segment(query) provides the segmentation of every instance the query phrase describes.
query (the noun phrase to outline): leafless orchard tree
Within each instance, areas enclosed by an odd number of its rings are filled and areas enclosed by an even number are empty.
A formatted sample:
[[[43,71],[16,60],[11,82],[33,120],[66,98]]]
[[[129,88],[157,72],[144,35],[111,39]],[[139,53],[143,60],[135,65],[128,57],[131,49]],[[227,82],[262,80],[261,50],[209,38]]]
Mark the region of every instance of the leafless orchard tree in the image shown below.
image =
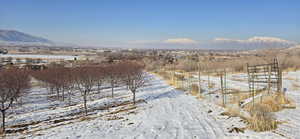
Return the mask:
[[[81,93],[82,97],[83,97],[85,113],[87,116],[87,98],[88,94],[92,91],[92,88],[95,84],[96,80],[93,73],[94,71],[94,69],[90,67],[78,67],[80,68],[76,68],[73,73],[75,76],[75,80],[76,86]]]
[[[12,106],[13,102],[17,100],[20,96],[25,95],[27,91],[30,87],[30,80],[28,72],[24,70],[12,68],[12,69],[1,70],[0,73],[0,104],[1,102],[0,110],[2,114],[2,129],[4,133],[5,131],[5,125],[6,111]]]
[[[95,74],[97,89],[97,93],[100,94],[101,92],[101,87],[105,81],[106,77],[107,76],[106,71],[104,66],[97,66],[96,68],[95,66],[94,76]]]
[[[136,93],[137,89],[138,89],[144,86],[146,82],[147,81],[145,72],[143,71],[144,67],[144,66],[138,63],[134,62],[126,62],[121,65],[124,73],[123,74],[123,78],[122,78],[127,86],[127,87],[131,92],[133,95],[133,102],[135,105],[136,101]]]
[[[63,99],[64,97],[64,91],[67,91],[68,97],[68,102],[70,106],[71,104],[71,99],[72,93],[75,89],[76,88],[75,83],[76,76],[74,74],[74,69],[72,68],[65,68],[61,71],[63,72],[62,76],[63,76],[62,80],[63,92]]]
[[[114,96],[114,90],[115,86],[118,82],[118,81],[120,78],[121,70],[124,70],[122,69],[121,69],[119,64],[113,64],[106,66],[106,67],[105,71],[106,70],[107,77],[111,85],[111,94],[113,98]]]
[[[67,69],[66,69],[62,67],[55,67],[34,73],[33,76],[37,79],[41,81],[47,85],[51,93],[55,92],[53,91],[55,90],[57,97],[58,100],[60,97],[60,93],[62,93],[62,99],[64,102],[64,92],[65,86],[67,82],[66,79],[67,79],[66,75]]]

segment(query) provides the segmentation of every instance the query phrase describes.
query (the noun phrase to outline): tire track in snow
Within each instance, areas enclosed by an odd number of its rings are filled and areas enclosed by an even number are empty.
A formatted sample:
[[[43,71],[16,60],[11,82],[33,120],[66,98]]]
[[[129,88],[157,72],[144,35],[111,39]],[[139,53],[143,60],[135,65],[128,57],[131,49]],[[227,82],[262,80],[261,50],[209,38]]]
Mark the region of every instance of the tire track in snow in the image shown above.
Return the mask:
[[[300,111],[299,107],[300,103],[300,96],[299,92],[289,92],[287,95],[293,99],[295,101],[296,105],[296,109],[286,109],[282,111],[275,115],[279,118],[277,119],[287,122],[280,125],[279,126],[276,131],[276,132],[289,138],[299,138],[300,136]]]

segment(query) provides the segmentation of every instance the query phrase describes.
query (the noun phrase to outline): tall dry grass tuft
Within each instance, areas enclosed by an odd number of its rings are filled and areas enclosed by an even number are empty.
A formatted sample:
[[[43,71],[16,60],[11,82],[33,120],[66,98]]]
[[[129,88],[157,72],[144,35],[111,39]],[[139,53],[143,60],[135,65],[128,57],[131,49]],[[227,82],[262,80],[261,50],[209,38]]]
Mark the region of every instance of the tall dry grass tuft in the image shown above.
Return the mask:
[[[269,109],[266,105],[260,104],[256,104],[255,106],[251,108],[249,112],[251,116],[252,117],[247,119],[247,120],[249,124],[249,128],[255,131],[259,132],[263,131],[267,131],[272,130],[277,128],[278,123],[274,115]]]
[[[197,99],[202,99],[205,97],[199,93],[199,86],[196,84],[192,84],[191,89],[191,95],[195,96]],[[202,93],[202,91],[203,91],[200,87]]]
[[[199,88],[197,84],[192,84],[191,89],[191,94],[194,95],[198,95],[199,93]]]
[[[287,97],[282,93],[276,93],[276,94],[264,97],[262,101],[262,104],[266,106],[269,110],[269,111],[273,112],[277,112],[285,108],[287,108],[286,106],[293,108],[290,106],[295,106],[295,104],[292,100]]]
[[[233,117],[237,116],[247,121],[249,130],[250,129],[259,132],[272,130],[277,128],[277,126],[279,123],[276,119],[273,113],[281,110],[285,108],[295,108],[295,104],[291,99],[287,97],[282,93],[276,93],[266,96],[265,95],[261,101],[257,101],[255,105],[247,105],[242,109],[233,107],[231,108],[227,108],[227,111],[223,114]],[[241,99],[233,99],[237,101],[237,102],[233,102],[233,104],[238,104],[236,103]]]

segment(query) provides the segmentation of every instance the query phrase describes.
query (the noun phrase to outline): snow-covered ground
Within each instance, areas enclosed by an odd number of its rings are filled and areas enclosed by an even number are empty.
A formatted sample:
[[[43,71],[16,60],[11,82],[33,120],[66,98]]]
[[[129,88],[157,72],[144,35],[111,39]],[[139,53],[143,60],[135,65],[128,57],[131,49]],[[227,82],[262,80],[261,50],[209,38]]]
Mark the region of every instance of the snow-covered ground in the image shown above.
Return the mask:
[[[36,58],[45,59],[54,59],[69,60],[74,60],[74,58],[78,58],[76,59],[80,58],[78,56],[64,55],[46,55],[30,54],[2,54],[4,55],[0,55],[0,58],[9,58],[7,57],[16,58],[14,59],[19,58],[29,58],[38,59]]]
[[[64,102],[53,99],[49,99],[46,89],[37,87],[33,88],[31,92],[28,96],[23,98],[24,105],[20,108],[16,107],[7,119],[8,129],[13,130],[27,128],[22,132],[8,134],[6,138],[20,138],[24,137],[31,138],[106,138],[118,139],[120,138],[129,139],[137,138],[144,139],[148,139],[156,138],[160,139],[175,138],[181,139],[192,138],[199,138],[203,139],[208,138],[284,138],[288,137],[293,138],[299,137],[300,121],[300,109],[287,109],[276,114],[277,119],[287,121],[280,125],[277,130],[265,132],[254,132],[246,129],[244,133],[230,132],[234,127],[241,128],[246,126],[240,118],[236,117],[231,117],[220,115],[224,111],[222,107],[216,105],[213,99],[199,99],[184,92],[175,89],[160,78],[150,74],[152,81],[137,92],[137,100],[141,100],[135,105],[128,103],[131,99],[132,95],[123,87],[116,88],[116,94],[114,98],[106,97],[110,95],[110,88],[103,89],[101,94],[94,93],[90,95],[88,103],[89,115],[83,117],[81,99],[78,92],[72,97],[72,106],[68,106],[67,98]],[[293,98],[297,105],[300,103],[299,89],[295,89],[295,84],[299,83],[298,79],[292,80],[287,80],[295,76],[300,78],[300,72],[290,73],[285,75],[284,85],[294,87],[294,91],[288,91],[288,95]],[[229,78],[233,87],[246,89],[247,80],[243,81],[236,81],[236,78],[243,78],[245,75],[235,75]],[[212,77],[212,81],[217,84],[219,81],[217,77]],[[108,110],[103,108],[108,105],[115,105]],[[12,127],[12,125],[19,125],[19,127]],[[206,77],[202,77],[205,82]]]

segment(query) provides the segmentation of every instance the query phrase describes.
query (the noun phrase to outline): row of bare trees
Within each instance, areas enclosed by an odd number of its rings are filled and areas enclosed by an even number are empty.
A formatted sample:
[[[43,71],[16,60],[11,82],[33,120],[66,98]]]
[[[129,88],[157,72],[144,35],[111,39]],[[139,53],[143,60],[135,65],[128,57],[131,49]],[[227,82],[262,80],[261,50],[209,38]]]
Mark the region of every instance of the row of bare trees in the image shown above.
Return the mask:
[[[5,132],[5,125],[6,111],[10,109],[14,102],[18,101],[22,96],[26,95],[28,91],[30,88],[30,78],[29,73],[28,71],[23,69],[12,68],[10,69],[1,69],[0,72],[0,109],[2,116],[2,131]]]
[[[101,94],[101,89],[104,84],[110,85],[111,89],[111,97],[114,97],[114,88],[117,86],[126,85],[129,90],[133,95],[133,99],[134,105],[136,101],[135,96],[137,89],[141,87],[145,84],[146,80],[144,70],[144,65],[137,62],[127,61],[113,64],[101,65],[87,65],[79,67],[71,68],[62,67],[50,68],[33,74],[35,78],[43,82],[47,87],[51,93],[56,93],[57,99],[65,100],[65,93],[69,94],[68,95],[68,100],[71,105],[71,96],[74,91],[78,90],[81,94],[84,106],[84,110],[86,115],[88,113],[87,104],[87,98],[90,93],[96,89],[96,93]]]
[[[30,78],[31,80],[31,76],[43,82],[48,89],[50,93],[56,94],[57,99],[61,99],[64,102],[66,97],[71,106],[71,97],[75,91],[79,91],[82,97],[83,102],[84,106],[84,111],[86,115],[88,113],[87,104],[88,98],[87,100],[88,95],[92,92],[101,93],[101,88],[105,85],[110,85],[111,89],[111,97],[114,97],[114,88],[118,86],[125,86],[133,95],[133,103],[135,104],[136,100],[135,98],[137,89],[145,85],[146,81],[147,81],[144,70],[144,65],[137,62],[128,61],[113,64],[101,65],[87,65],[73,68],[59,67],[48,68],[48,69],[41,71],[37,71],[31,72],[27,70],[15,68],[5,69],[0,69],[0,109],[2,116],[2,131],[5,132],[5,120],[7,111],[17,102],[21,102],[21,98],[29,93],[31,85]]]

